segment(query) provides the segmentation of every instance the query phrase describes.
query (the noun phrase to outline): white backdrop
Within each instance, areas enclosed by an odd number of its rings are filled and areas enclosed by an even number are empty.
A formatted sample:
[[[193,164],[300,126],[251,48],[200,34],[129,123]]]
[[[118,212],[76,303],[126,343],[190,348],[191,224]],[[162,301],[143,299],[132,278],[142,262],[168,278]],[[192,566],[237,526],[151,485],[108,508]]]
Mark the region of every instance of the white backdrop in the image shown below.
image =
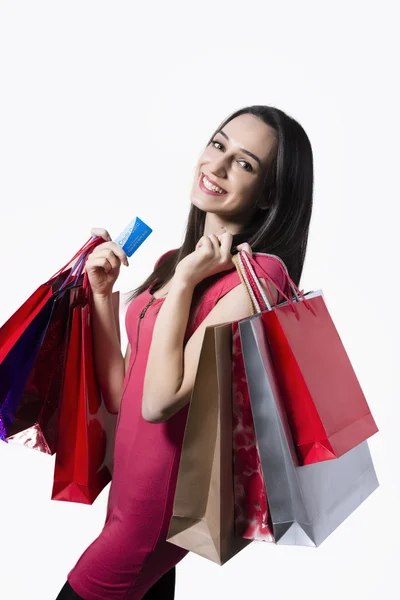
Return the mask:
[[[190,553],[177,567],[176,600],[228,597],[237,600],[255,595],[259,597],[309,599],[396,597],[399,559],[399,441],[398,339],[399,335],[398,284],[398,223],[399,121],[398,66],[395,59],[399,46],[393,2],[250,2],[152,3],[85,1],[0,0],[0,108],[1,290],[0,321],[1,325],[35,289],[61,267],[89,237],[91,226],[103,226],[115,237],[136,214],[155,230],[122,271],[115,288],[127,293],[143,281],[162,252],[180,245],[185,227],[195,163],[213,129],[233,110],[251,104],[269,104],[280,108],[299,120],[311,139],[315,163],[314,206],[307,257],[300,286],[305,289],[321,288],[381,432],[369,441],[381,487],[318,549],[279,547],[255,542],[222,568]],[[9,600],[54,600],[70,569],[103,527],[109,485],[92,506],[50,501],[54,458],[0,442],[0,597]]]

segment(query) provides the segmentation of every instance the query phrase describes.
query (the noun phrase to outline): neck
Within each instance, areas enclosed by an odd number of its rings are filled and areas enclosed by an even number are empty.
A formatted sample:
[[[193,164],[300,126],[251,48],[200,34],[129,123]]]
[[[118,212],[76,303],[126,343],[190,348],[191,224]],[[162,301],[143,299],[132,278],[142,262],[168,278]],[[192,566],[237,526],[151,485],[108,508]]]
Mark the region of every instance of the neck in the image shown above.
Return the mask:
[[[233,220],[224,218],[214,213],[207,213],[205,221],[203,235],[208,235],[214,233],[222,227],[225,227],[227,231],[234,235],[238,233],[242,230],[243,226],[243,222],[237,222]]]

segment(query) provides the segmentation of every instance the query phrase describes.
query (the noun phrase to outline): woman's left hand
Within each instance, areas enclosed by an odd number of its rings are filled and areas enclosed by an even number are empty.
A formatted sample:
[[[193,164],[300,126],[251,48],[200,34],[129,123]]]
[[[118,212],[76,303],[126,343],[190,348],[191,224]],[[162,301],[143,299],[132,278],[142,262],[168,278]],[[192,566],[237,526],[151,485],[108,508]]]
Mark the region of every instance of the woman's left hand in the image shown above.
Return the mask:
[[[202,280],[215,274],[223,271],[232,269],[234,265],[232,258],[231,250],[233,235],[224,228],[220,228],[216,233],[202,236],[196,246],[195,251],[190,254],[180,261],[177,266],[175,272],[175,276],[189,285],[195,286]],[[245,243],[238,246],[238,250],[246,250],[250,255],[252,252],[249,244]]]

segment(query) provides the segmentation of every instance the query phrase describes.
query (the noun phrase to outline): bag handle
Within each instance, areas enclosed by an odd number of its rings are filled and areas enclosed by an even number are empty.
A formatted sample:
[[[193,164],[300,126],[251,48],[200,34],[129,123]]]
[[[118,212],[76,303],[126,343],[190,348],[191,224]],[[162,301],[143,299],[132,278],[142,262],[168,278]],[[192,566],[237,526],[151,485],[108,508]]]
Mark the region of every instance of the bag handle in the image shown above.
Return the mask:
[[[267,297],[251,264],[251,262],[255,262],[255,260],[250,254],[243,250],[233,257],[233,261],[241,279],[244,283],[251,300],[255,312],[260,312],[266,308],[270,311],[272,308]],[[269,282],[273,284],[283,297],[291,304],[294,302],[275,284],[270,275],[257,264],[265,277],[268,290],[271,296],[272,296],[271,290],[269,286]],[[289,279],[286,269],[285,275],[286,279]],[[275,258],[278,258],[273,255],[269,255]]]
[[[78,252],[74,258],[78,257],[78,260],[72,268],[70,273],[60,288],[60,291],[69,285],[73,280],[78,281],[81,275],[85,265],[87,259],[89,255],[94,249],[104,241],[100,236],[93,236]],[[90,288],[88,281],[87,274],[85,271],[83,283],[83,287],[86,291]]]
[[[259,252],[255,252],[251,255],[247,253],[245,255],[246,259],[248,257],[251,262],[254,263],[254,258],[257,254],[257,256],[268,256],[273,258],[278,264],[281,269],[284,273],[285,278],[291,288],[294,295],[298,302],[300,299],[298,293],[298,289],[291,278],[290,278],[288,270],[283,260],[279,256],[272,254]],[[264,270],[258,263],[256,263],[259,270],[263,273],[265,277],[269,279],[269,275]],[[286,297],[283,293],[282,295]]]
[[[51,282],[53,280],[65,270],[77,257],[81,255],[87,246],[92,242],[93,238],[92,237],[87,240],[87,241],[77,253],[60,269],[49,279],[47,283]]]
[[[238,253],[232,257],[232,258],[238,273],[240,280],[244,287],[246,294],[248,298],[252,314],[257,314],[256,304],[254,299],[253,301],[253,293],[249,284],[247,280],[242,273],[240,266],[238,266],[239,257]]]
[[[265,310],[271,310],[277,306],[271,305],[257,276],[251,262],[255,262],[254,258],[244,250],[243,250],[233,257],[233,261],[249,298],[251,306],[252,314],[260,313]],[[274,255],[267,255],[277,259],[285,269],[285,276],[293,291],[297,301],[303,300],[306,307],[315,315],[315,311],[307,301],[301,291],[289,276],[287,269],[282,260]],[[288,302],[296,317],[299,318],[293,299],[288,297],[276,284],[266,272],[257,264],[257,267],[260,268],[264,275],[269,293],[273,297],[268,282],[271,282],[275,287]]]
[[[92,245],[87,252],[86,252],[79,269],[79,278],[84,268],[88,255],[100,244],[104,243],[104,239],[99,236],[94,236]],[[85,269],[83,280],[83,284],[82,285],[83,289],[86,293],[87,302],[90,304],[91,300],[92,292],[89,282],[87,272]]]

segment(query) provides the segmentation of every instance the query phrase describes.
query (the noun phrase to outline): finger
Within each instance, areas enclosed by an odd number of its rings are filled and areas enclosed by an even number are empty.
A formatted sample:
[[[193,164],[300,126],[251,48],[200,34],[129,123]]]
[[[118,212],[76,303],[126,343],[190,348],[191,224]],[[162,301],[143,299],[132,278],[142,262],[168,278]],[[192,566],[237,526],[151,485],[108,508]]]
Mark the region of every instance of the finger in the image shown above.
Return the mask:
[[[220,241],[216,234],[209,234],[208,236],[211,241],[214,251],[218,253],[219,255],[220,249]]]
[[[214,247],[215,241],[212,237],[209,236],[216,236],[218,239],[220,235],[226,232],[226,228],[222,226],[216,230],[215,233],[204,235],[200,239],[197,246],[195,248],[200,247],[203,245],[203,241],[207,238],[211,239]]]
[[[220,252],[224,259],[228,259],[231,255],[231,250],[233,237],[231,233],[227,231],[225,233],[219,236],[220,246]]]
[[[107,258],[103,257],[89,257],[85,265],[86,272],[88,268],[103,268],[106,274],[110,273],[112,271],[113,267],[112,265]]]
[[[212,247],[212,243],[210,239],[207,235],[203,235],[199,240],[196,246],[196,249],[206,246],[211,249]]]
[[[120,259],[124,264],[129,265],[128,259],[126,254],[124,250],[117,243],[112,241],[111,243],[110,241],[110,246],[113,251]]]
[[[251,255],[253,254],[251,247],[248,243],[243,243],[237,246],[237,250],[240,251],[244,250]]]
[[[119,268],[121,263],[120,258],[117,256],[115,254],[111,249],[105,249],[103,253],[99,253],[97,256],[103,257],[107,259],[110,263],[114,269]]]
[[[103,228],[101,228],[95,227],[91,229],[91,234],[93,237],[96,236],[101,237],[107,241],[111,241],[112,238],[111,237],[108,231]]]
[[[126,254],[119,245],[112,241],[101,244],[94,249],[92,253],[97,256],[108,256],[111,251],[115,256],[116,256],[118,260],[128,266],[129,264],[128,259]]]

